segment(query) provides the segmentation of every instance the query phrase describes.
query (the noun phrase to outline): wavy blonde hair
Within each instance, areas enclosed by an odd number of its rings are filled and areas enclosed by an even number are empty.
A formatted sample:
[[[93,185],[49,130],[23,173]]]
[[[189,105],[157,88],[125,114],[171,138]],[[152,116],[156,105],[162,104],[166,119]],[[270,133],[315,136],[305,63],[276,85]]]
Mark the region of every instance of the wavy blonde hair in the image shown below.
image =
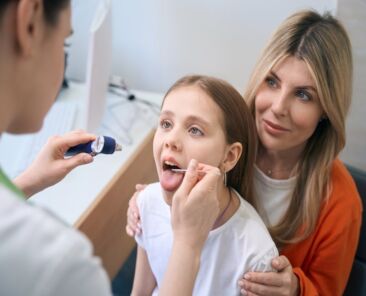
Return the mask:
[[[285,244],[294,243],[304,239],[314,231],[322,204],[327,198],[331,191],[330,175],[333,162],[345,145],[345,119],[351,103],[352,87],[352,60],[351,45],[347,34],[341,23],[328,13],[321,15],[316,12],[307,10],[299,12],[286,19],[274,34],[265,48],[259,60],[249,81],[244,97],[255,117],[254,103],[257,90],[273,67],[289,56],[295,57],[305,62],[314,80],[322,109],[326,118],[320,121],[314,133],[308,140],[297,166],[297,180],[287,212],[279,223],[269,228],[273,238],[279,247]],[[255,195],[248,197],[255,207],[257,203]]]

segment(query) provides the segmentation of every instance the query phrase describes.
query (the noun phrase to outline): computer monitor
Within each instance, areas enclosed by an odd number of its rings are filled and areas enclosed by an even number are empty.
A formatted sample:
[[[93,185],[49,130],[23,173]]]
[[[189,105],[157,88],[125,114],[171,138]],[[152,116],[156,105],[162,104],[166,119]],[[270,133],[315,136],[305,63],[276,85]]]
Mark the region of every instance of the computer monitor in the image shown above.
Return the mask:
[[[90,132],[96,132],[101,123],[106,106],[106,97],[108,88],[108,84],[111,65],[112,51],[112,29],[111,6],[111,0],[100,0],[99,5],[97,9],[91,25],[86,73],[86,101],[81,111],[81,115],[83,123],[83,127]]]

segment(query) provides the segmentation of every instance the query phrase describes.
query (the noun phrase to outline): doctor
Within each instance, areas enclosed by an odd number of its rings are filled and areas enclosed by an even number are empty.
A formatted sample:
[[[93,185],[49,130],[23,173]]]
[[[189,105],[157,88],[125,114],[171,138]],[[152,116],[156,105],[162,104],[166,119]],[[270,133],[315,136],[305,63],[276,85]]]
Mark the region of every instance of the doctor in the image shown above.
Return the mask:
[[[92,255],[92,246],[85,236],[43,210],[26,202],[26,198],[61,180],[67,173],[78,165],[90,163],[93,159],[90,155],[80,154],[68,159],[63,158],[64,153],[69,147],[92,140],[96,137],[83,131],[76,131],[63,136],[50,139],[30,168],[12,182],[6,176],[0,169],[0,295],[111,295],[109,279],[102,267],[100,260]],[[18,134],[38,131],[41,127],[45,116],[55,98],[61,83],[64,69],[64,40],[70,33],[70,0],[1,0],[0,5],[0,133],[5,132]],[[218,213],[218,205],[216,197],[216,186],[220,178],[218,168],[207,167],[207,173],[200,181],[196,172],[197,162],[192,160],[182,186],[174,198],[172,210],[172,220],[174,232],[174,245],[161,295],[183,295],[190,294],[199,265],[200,252],[210,229]],[[181,281],[179,276],[184,273],[193,275],[185,282]]]

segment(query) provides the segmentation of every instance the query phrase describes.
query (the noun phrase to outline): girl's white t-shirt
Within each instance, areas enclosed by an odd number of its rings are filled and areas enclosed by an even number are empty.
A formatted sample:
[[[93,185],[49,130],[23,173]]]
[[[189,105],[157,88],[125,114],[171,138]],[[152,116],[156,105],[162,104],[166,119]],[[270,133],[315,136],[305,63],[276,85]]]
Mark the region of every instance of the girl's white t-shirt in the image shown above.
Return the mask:
[[[272,271],[271,260],[278,255],[277,249],[261,219],[253,207],[236,193],[236,198],[240,199],[240,206],[231,218],[223,225],[211,231],[202,251],[200,267],[196,280],[193,295],[240,295],[240,289],[237,281],[242,278],[246,271]],[[146,251],[150,266],[157,282],[158,287],[161,286],[171,252],[173,238],[170,217],[170,207],[165,203],[162,193],[160,183],[155,183],[148,186],[138,195],[138,205],[141,217],[141,222],[143,231],[141,235],[135,237],[138,245]]]

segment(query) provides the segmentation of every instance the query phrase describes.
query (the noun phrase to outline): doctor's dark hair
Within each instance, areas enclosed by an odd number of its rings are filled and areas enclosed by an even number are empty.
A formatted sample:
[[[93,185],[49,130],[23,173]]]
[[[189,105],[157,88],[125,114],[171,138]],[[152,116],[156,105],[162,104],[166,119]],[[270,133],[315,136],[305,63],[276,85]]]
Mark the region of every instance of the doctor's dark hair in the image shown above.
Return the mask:
[[[222,123],[227,143],[232,144],[238,142],[242,144],[242,152],[240,157],[234,168],[227,172],[227,186],[233,188],[240,193],[242,197],[246,199],[252,195],[253,187],[254,164],[257,147],[256,131],[254,121],[249,109],[243,98],[237,90],[228,83],[222,80],[207,76],[194,75],[190,76],[186,76],[178,80],[167,92],[164,99],[173,91],[180,88],[190,86],[197,86],[211,98],[221,110],[223,119]]]
[[[43,0],[42,3],[43,3],[44,15],[45,21],[50,25],[55,26],[58,22],[58,17],[60,12],[70,4],[70,0]],[[13,0],[0,0],[0,21],[6,8]]]

